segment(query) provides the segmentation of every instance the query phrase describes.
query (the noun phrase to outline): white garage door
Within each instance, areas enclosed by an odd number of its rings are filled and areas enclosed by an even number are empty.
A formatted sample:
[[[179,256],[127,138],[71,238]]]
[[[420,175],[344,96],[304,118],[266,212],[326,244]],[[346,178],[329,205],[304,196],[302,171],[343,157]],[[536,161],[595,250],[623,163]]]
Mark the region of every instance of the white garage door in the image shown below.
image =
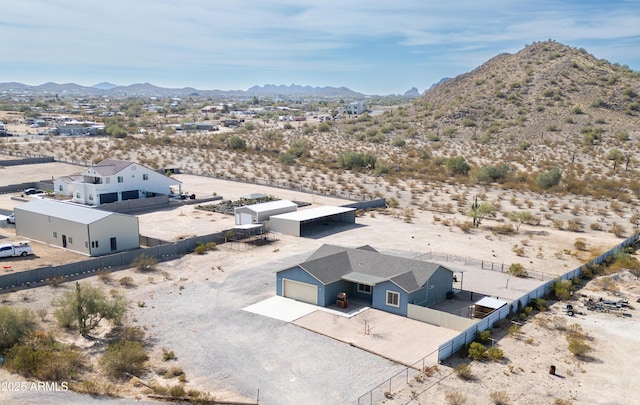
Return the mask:
[[[312,304],[317,305],[317,286],[292,280],[287,279],[283,279],[283,296],[285,297]]]

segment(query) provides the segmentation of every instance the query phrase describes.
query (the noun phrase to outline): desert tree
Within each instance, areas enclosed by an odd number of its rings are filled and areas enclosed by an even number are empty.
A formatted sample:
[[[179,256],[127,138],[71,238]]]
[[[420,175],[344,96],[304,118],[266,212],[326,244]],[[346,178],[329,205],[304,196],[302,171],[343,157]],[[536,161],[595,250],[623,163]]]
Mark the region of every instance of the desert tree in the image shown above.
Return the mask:
[[[115,294],[109,299],[101,288],[94,287],[87,283],[80,284],[76,282],[76,286],[75,291],[71,291],[65,292],[63,296],[53,301],[53,305],[57,308],[54,312],[54,316],[62,326],[71,327],[76,323],[77,328],[83,336],[87,336],[90,331],[96,328],[103,319],[109,320],[117,323],[123,319],[126,309],[126,301],[123,295]]]
[[[606,156],[607,159],[612,161],[613,163],[613,171],[615,174],[617,167],[617,165],[625,160],[625,154],[617,148],[610,149]]]
[[[527,211],[512,211],[507,214],[508,219],[516,223],[516,231],[519,231],[520,226],[524,223],[529,223],[533,221],[535,217],[531,212]]]
[[[483,219],[487,217],[495,217],[497,210],[492,204],[488,202],[484,202],[478,203],[477,196],[474,201],[471,205],[467,213],[468,216],[472,217],[474,227],[479,227]]]

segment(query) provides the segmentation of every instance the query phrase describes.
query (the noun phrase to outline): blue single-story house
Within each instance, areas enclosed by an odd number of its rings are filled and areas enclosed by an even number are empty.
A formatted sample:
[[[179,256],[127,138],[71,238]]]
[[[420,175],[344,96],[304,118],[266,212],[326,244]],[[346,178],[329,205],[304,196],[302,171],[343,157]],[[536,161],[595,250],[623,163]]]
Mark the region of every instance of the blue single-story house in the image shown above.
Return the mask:
[[[276,275],[277,295],[325,307],[335,303],[339,293],[346,293],[348,297],[367,301],[372,308],[406,316],[408,304],[431,306],[444,301],[452,290],[453,272],[439,264],[383,254],[367,245],[356,249],[324,244],[304,262],[293,267],[278,271]]]

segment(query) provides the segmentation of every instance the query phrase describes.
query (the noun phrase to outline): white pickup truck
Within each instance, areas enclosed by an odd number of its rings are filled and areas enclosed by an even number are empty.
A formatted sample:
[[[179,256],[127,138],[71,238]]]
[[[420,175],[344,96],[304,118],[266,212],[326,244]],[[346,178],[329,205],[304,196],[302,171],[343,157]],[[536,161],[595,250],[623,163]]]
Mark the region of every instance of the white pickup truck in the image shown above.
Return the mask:
[[[8,244],[4,244],[0,245],[0,258],[4,257],[21,256],[25,256],[33,254],[32,247],[26,242],[20,242],[18,243]]]

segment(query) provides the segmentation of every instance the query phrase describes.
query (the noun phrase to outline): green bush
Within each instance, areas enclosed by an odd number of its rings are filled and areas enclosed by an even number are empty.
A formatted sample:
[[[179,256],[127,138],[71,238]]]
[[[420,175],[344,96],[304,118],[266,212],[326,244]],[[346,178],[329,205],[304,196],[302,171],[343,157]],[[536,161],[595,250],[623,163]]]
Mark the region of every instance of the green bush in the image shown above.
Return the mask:
[[[141,374],[145,371],[145,363],[148,358],[146,351],[140,342],[123,340],[110,346],[109,346],[99,361],[100,364],[108,375],[114,378],[127,378],[129,373],[137,376]]]
[[[496,347],[490,347],[487,351],[487,357],[492,360],[495,361],[499,361],[503,359],[504,354],[502,350]]]
[[[552,290],[557,299],[564,301],[570,299],[573,286],[572,280],[556,280],[552,285]]]
[[[230,149],[235,150],[245,150],[246,148],[246,141],[238,136],[232,136],[227,139],[227,145]]]
[[[519,263],[512,263],[509,267],[509,274],[515,276],[515,277],[524,278],[528,277],[528,272],[525,270],[523,265]]]
[[[543,189],[547,189],[556,185],[559,183],[562,176],[559,168],[554,168],[538,175],[536,182],[537,186]]]
[[[455,156],[457,157],[448,158],[445,163],[445,166],[450,175],[465,175],[470,171],[470,167],[466,160],[463,156]]]
[[[147,255],[143,253],[138,256],[132,261],[131,265],[139,271],[143,272],[154,271],[157,264],[157,260],[155,257]]]
[[[25,336],[21,342],[15,345],[7,352],[5,364],[8,370],[29,378],[34,378],[45,381],[67,381],[75,377],[80,369],[84,367],[86,360],[83,354],[73,346],[62,344],[54,340],[50,333],[36,332],[30,335]]]
[[[0,353],[16,344],[22,337],[34,332],[36,328],[36,315],[30,310],[26,308],[19,309],[6,306],[0,306]]]
[[[491,331],[489,330],[486,330],[478,332],[476,339],[481,342],[487,342],[491,336]]]
[[[480,360],[484,358],[485,357],[485,353],[487,349],[485,346],[480,343],[476,342],[472,342],[469,347],[468,353],[468,357],[474,360]]]
[[[471,380],[473,379],[473,375],[471,369],[469,365],[465,363],[461,363],[454,368],[454,371],[459,378],[465,380]]]
[[[578,338],[569,338],[569,351],[577,357],[584,357],[592,348],[582,339]]]

